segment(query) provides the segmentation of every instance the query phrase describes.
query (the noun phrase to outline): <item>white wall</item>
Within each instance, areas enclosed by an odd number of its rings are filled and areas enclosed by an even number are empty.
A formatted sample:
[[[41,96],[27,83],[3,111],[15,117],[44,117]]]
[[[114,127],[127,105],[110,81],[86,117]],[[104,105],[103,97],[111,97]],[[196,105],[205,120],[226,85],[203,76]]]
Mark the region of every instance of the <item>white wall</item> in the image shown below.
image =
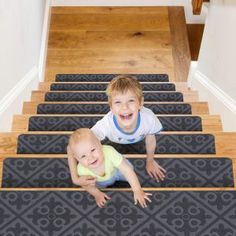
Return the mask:
[[[42,33],[46,0],[0,0],[0,35],[1,33],[0,42],[0,80],[1,84],[0,89],[0,131],[5,131],[10,130],[12,116],[17,113],[21,113],[23,103],[23,99],[28,100],[32,89],[36,88],[39,79],[38,74],[38,70],[42,38]]]
[[[236,131],[236,82],[235,78],[236,60],[236,32],[235,28],[236,22],[236,0],[211,0],[205,26],[198,62],[195,72],[191,80],[192,87],[199,90],[200,98],[209,101],[210,111],[213,113],[217,113],[221,115],[223,122],[224,131]]]
[[[89,0],[52,0],[52,6],[184,6],[185,10],[185,14],[187,23],[204,23],[206,14],[205,7],[205,3],[202,12],[200,16],[193,15],[192,13],[192,9],[191,0]]]
[[[51,0],[0,0],[0,80],[1,84],[0,89],[0,131],[6,131],[11,129],[11,120],[14,114],[21,113],[23,102],[30,99],[30,92],[38,86],[39,74],[42,75],[45,52],[44,48],[46,43],[46,31],[42,35],[42,30],[47,28],[48,13],[45,9],[49,6]],[[236,31],[234,30],[236,23],[236,0],[211,0],[207,17],[198,64],[194,71],[190,77],[190,82],[193,88],[198,89],[203,100],[209,100],[210,108],[210,112],[220,114],[223,120],[223,125],[225,130],[236,130],[236,92],[236,84],[234,79],[235,75],[236,47]],[[52,0],[52,5],[59,5],[100,6],[157,6],[166,5],[185,6],[187,23],[200,23],[204,22],[207,11],[205,7],[201,16],[192,16],[191,11],[191,0],[101,0]]]

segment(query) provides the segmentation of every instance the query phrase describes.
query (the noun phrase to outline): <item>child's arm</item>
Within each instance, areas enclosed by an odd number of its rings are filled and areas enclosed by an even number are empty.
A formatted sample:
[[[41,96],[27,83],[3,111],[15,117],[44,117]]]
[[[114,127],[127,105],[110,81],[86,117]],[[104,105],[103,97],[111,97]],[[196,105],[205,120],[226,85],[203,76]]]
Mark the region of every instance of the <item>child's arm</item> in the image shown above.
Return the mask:
[[[139,202],[142,207],[147,207],[146,201],[152,202],[148,196],[153,194],[149,193],[145,193],[142,189],[139,182],[138,178],[133,169],[129,166],[127,162],[123,159],[121,163],[118,168],[120,168],[119,169],[128,181],[134,193],[134,197],[135,205]]]
[[[148,173],[151,177],[157,179],[155,180],[159,181],[159,179],[163,181],[165,177],[165,173],[166,173],[165,169],[160,166],[154,159],[154,154],[156,147],[156,139],[155,135],[147,135],[145,139],[147,155],[146,169]]]
[[[106,202],[106,201],[111,199],[108,195],[99,190],[97,187],[93,186],[85,186],[87,187],[82,187],[93,196],[94,196],[96,202],[98,206],[98,207],[103,208]]]
[[[68,161],[70,171],[71,175],[72,181],[75,185],[79,185],[83,187],[88,186],[93,186],[95,185],[96,179],[94,177],[90,176],[78,176],[77,171],[77,161],[73,156],[71,151],[69,147],[67,147]]]

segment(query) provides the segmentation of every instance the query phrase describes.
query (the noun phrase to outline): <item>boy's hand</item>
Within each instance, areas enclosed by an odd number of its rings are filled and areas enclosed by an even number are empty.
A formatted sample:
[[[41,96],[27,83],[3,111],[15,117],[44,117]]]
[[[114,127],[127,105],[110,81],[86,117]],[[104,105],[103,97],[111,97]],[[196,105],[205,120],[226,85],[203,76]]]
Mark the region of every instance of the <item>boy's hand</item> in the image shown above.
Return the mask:
[[[75,181],[77,182],[73,181],[75,183],[73,184],[80,185],[82,187],[90,187],[95,186],[96,182],[96,178],[91,176],[87,176],[89,175],[85,176],[81,176]]]
[[[104,207],[104,206],[107,201],[108,200],[112,199],[107,195],[104,193],[100,191],[94,196],[96,201],[96,202],[99,208],[100,206],[100,208]]]
[[[136,205],[138,202],[143,208],[146,207],[147,207],[147,205],[146,201],[151,202],[150,198],[147,196],[153,195],[150,193],[146,193],[141,189],[138,191],[134,191],[134,204]]]
[[[165,177],[166,170],[159,165],[153,158],[149,158],[151,159],[147,159],[146,165],[146,169],[148,173],[151,177],[156,179],[157,182],[159,182],[159,180],[163,181]]]

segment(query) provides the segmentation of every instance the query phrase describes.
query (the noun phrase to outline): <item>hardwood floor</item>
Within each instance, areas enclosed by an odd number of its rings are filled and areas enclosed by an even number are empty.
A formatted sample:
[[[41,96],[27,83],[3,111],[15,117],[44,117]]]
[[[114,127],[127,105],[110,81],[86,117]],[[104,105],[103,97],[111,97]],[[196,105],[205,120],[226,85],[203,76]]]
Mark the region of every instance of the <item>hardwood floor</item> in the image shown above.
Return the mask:
[[[52,14],[48,47],[46,75],[46,81],[53,81],[56,73],[168,73],[172,81],[187,81],[187,76],[190,56],[188,42],[186,39],[186,26],[184,20],[184,15],[183,8],[179,7],[172,8],[164,7],[104,7],[100,8],[92,7],[57,7],[52,9]],[[175,42],[183,46],[176,51],[174,48],[176,47]],[[182,60],[178,61],[178,55],[182,52],[180,56]],[[179,29],[174,30],[176,22]]]

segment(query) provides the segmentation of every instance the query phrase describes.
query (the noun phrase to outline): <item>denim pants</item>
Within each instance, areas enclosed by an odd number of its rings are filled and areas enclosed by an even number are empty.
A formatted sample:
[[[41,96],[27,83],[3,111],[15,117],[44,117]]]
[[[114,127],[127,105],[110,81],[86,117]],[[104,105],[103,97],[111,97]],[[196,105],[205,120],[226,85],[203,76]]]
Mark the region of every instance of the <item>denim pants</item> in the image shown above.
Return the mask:
[[[108,186],[112,185],[117,181],[124,181],[128,182],[124,175],[121,173],[119,169],[118,170],[117,168],[115,173],[110,179],[103,181],[96,182],[96,186],[99,188],[104,188]],[[126,159],[127,162],[132,169],[133,169],[133,165]]]

